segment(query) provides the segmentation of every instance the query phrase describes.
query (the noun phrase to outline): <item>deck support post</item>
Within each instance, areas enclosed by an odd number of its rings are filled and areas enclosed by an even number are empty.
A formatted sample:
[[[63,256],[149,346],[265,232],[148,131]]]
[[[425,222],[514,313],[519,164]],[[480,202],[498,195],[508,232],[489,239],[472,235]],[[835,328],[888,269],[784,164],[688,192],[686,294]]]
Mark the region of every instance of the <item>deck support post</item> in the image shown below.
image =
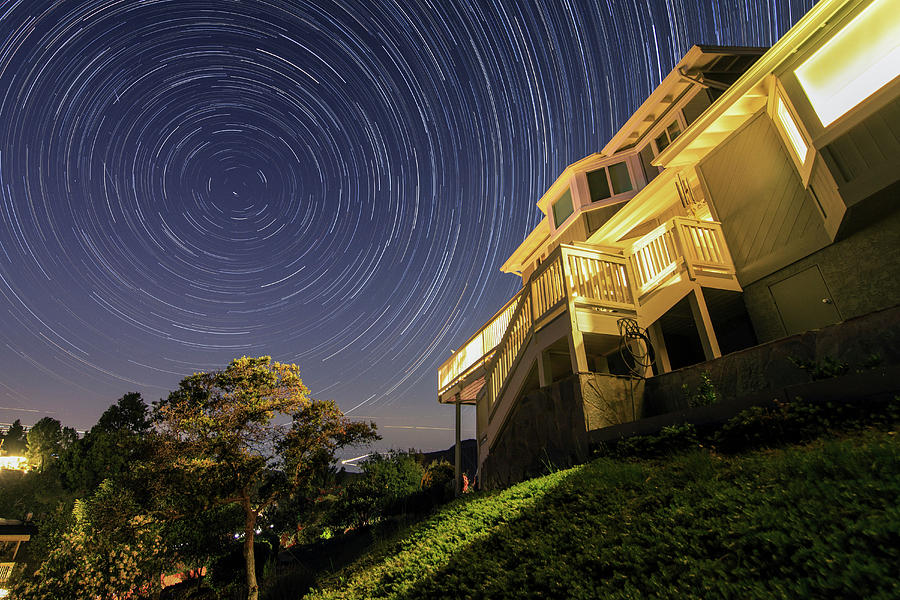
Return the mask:
[[[701,342],[706,360],[710,360],[721,357],[721,353],[713,327],[706,303],[699,285],[689,294],[690,305],[693,317]]]
[[[672,370],[670,361],[664,339],[661,323],[657,321],[647,328],[648,333],[654,351],[658,374],[667,373]]]
[[[461,402],[457,393],[455,408],[455,442],[454,457],[455,479],[455,494],[458,495],[461,493],[461,411]]]
[[[571,358],[573,374],[589,372],[584,344],[584,339],[581,331],[574,327],[574,322],[573,327],[568,337],[569,347],[569,353]]]
[[[544,350],[540,352],[537,363],[538,369],[539,383],[540,387],[545,387],[551,385],[553,380],[552,365],[550,355],[548,350]]]

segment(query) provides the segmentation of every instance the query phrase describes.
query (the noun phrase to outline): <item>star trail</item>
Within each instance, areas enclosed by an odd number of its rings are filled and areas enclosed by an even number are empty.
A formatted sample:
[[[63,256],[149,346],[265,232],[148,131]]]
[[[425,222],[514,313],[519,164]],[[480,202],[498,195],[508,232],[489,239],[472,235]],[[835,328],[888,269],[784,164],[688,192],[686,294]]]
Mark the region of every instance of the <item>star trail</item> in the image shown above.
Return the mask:
[[[278,360],[297,363],[314,394],[384,423],[385,445],[448,446],[452,411],[435,403],[436,367],[514,293],[520,282],[497,269],[540,219],[535,203],[566,165],[600,149],[693,43],[769,46],[812,6],[812,0],[654,1],[433,2],[256,0],[4,0],[0,6],[0,422],[34,422],[38,410],[80,429],[90,426],[107,406],[127,391],[141,391],[149,402],[164,396],[187,373],[221,367],[236,356],[269,354]],[[434,426],[428,438],[403,438],[399,432]]]

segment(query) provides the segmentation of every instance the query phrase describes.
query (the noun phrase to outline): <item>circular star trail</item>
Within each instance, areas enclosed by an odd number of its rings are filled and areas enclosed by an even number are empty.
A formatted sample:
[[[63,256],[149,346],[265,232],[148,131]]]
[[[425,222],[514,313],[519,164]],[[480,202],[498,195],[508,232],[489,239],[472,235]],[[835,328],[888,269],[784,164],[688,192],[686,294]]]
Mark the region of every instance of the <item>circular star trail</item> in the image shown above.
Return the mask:
[[[444,419],[434,400],[435,368],[515,291],[519,281],[497,269],[539,220],[535,202],[566,165],[600,148],[693,43],[769,45],[812,6],[811,0],[796,1],[454,2],[223,0],[8,0],[0,4],[0,403],[0,421],[35,420],[10,408],[41,409],[72,425],[87,426],[123,392],[137,388],[153,401],[192,371],[223,367],[233,356],[266,354],[298,364],[313,391],[361,414]]]

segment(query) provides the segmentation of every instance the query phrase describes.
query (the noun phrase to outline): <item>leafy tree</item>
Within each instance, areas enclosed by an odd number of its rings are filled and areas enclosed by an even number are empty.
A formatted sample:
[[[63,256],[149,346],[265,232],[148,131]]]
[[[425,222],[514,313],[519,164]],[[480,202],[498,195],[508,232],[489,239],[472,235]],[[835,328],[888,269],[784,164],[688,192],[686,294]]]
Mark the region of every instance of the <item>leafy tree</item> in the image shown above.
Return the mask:
[[[59,454],[63,450],[74,444],[77,439],[77,435],[73,428],[63,428],[58,420],[45,416],[32,426],[27,433],[27,442],[26,457],[30,465],[39,472],[43,472]]]
[[[63,480],[69,489],[90,493],[105,479],[117,478],[147,455],[151,425],[149,407],[145,404],[140,394],[135,392],[126,394],[106,410],[87,434],[60,457],[60,469]]]
[[[13,423],[2,441],[2,448],[7,455],[16,456],[21,456],[25,452],[26,446],[26,436],[24,428],[18,418]]]
[[[269,356],[256,358],[244,357],[233,361],[222,371],[197,373],[182,380],[178,389],[154,405],[154,419],[161,437],[155,444],[157,464],[161,467],[153,480],[164,486],[160,492],[171,497],[170,508],[202,510],[215,506],[235,504],[241,508],[243,515],[243,537],[248,599],[258,600],[258,587],[255,570],[254,541],[261,514],[280,499],[305,490],[319,472],[331,466],[337,448],[376,439],[374,424],[354,423],[346,419],[334,402],[312,400],[300,378],[298,366],[273,362]]]
[[[126,394],[102,414],[97,423],[91,430],[92,433],[106,432],[113,433],[125,432],[135,435],[145,435],[150,431],[152,424],[149,408],[142,398],[141,394],[137,392],[132,392]]]
[[[129,492],[106,480],[88,500],[75,502],[75,507],[68,522],[63,521],[64,529],[55,533],[49,551],[33,577],[22,577],[13,587],[13,597],[17,600],[41,600],[47,598],[69,598],[73,600],[114,600],[157,591],[160,586],[160,576],[166,563],[166,557],[160,524],[141,512],[139,505]]]

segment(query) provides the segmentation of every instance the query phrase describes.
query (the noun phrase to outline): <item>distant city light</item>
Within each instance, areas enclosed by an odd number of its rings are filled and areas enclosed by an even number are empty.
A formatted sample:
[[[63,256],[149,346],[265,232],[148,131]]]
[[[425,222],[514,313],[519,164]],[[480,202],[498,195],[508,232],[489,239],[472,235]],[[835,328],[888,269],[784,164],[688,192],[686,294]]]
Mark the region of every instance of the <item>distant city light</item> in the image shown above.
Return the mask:
[[[23,456],[2,456],[0,459],[0,470],[5,469],[12,470],[27,471],[27,459]]]

